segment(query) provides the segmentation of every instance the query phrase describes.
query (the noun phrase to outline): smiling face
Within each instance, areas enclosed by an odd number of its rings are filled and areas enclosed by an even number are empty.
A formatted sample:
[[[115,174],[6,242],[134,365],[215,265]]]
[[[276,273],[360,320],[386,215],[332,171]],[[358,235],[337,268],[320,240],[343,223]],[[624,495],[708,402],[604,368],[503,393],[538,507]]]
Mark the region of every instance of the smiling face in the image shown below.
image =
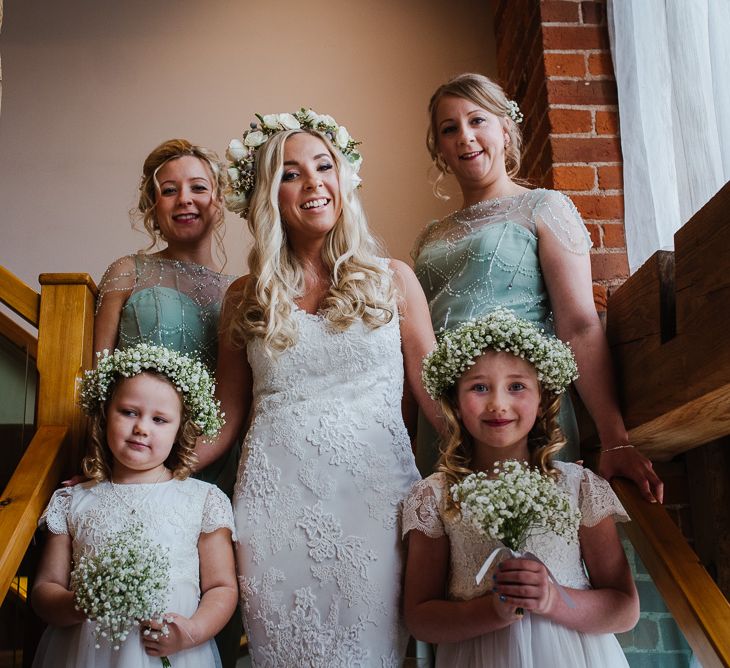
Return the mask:
[[[114,459],[112,470],[114,480],[123,480],[127,482],[151,482],[162,470],[176,440],[181,421],[182,409],[181,399],[171,383],[148,373],[143,373],[120,381],[106,409],[106,440]]]
[[[169,161],[160,168],[156,176],[158,187],[155,211],[155,219],[163,238],[171,249],[197,247],[206,245],[210,246],[215,226],[221,219],[221,209],[215,187],[215,182],[208,166],[198,158],[191,156],[184,156]]]
[[[524,360],[509,353],[488,351],[479,358],[459,379],[457,385],[457,402],[459,417],[474,441],[474,461],[480,469],[488,468],[495,461],[507,459],[529,460],[528,435],[535,423],[539,411],[541,394],[535,368]]]
[[[284,146],[283,170],[279,194],[279,208],[282,221],[286,228],[289,240],[294,245],[322,238],[331,231],[341,214],[342,209],[338,175],[336,166],[328,147],[320,137],[303,132],[289,136]]]
[[[436,142],[437,148],[445,163],[454,174],[462,189],[482,188],[508,179],[505,164],[505,144],[511,141],[504,120],[464,98],[445,95],[440,101],[436,110]]]

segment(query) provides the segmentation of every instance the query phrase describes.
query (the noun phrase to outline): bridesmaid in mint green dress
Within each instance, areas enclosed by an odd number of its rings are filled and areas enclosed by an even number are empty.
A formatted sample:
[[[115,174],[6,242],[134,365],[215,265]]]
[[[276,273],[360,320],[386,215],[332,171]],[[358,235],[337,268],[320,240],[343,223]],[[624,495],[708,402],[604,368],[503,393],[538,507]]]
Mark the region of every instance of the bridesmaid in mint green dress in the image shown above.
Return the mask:
[[[650,462],[631,446],[617,402],[608,345],[593,302],[590,257],[590,238],[573,203],[559,192],[541,189],[529,190],[513,180],[520,167],[521,136],[517,124],[523,118],[515,103],[508,100],[502,89],[488,78],[477,74],[462,74],[439,87],[430,100],[427,145],[439,174],[435,190],[446,173],[454,175],[463,196],[462,208],[443,219],[428,225],[414,247],[415,271],[428,298],[435,334],[504,305],[519,315],[541,325],[572,345],[581,375],[575,386],[596,424],[602,447],[599,472],[608,479],[616,475],[634,479],[646,499],[661,502],[664,489]],[[417,459],[422,475],[430,474],[437,455],[435,435],[419,419]],[[578,457],[578,437],[572,407],[566,401],[560,422],[568,440],[564,456],[572,461]]]
[[[235,277],[220,273],[213,257],[213,243],[223,223],[222,195],[224,184],[222,165],[214,152],[181,139],[175,139],[162,143],[145,160],[138,207],[139,215],[154,245],[163,240],[167,246],[162,251],[124,256],[110,265],[101,281],[95,319],[94,351],[121,349],[143,342],[165,345],[177,351],[197,355],[212,371],[216,367],[219,315],[224,294]],[[197,473],[195,477],[214,483],[231,497],[236,475],[240,444],[224,457]],[[216,639],[225,668],[235,666],[241,634],[240,614],[236,614]]]

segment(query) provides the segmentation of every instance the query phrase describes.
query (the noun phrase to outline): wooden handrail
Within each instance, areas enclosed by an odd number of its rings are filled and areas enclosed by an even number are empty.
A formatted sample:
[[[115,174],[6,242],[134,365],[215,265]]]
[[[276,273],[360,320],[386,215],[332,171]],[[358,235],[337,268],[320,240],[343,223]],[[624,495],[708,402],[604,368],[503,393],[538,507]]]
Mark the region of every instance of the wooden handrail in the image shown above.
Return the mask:
[[[651,504],[642,499],[637,488],[632,482],[614,478],[612,485],[633,521],[625,526],[625,530],[653,579],[667,606],[704,668],[730,666],[730,605],[723,595],[664,508],[659,504]]]
[[[0,266],[0,302],[5,304],[16,313],[26,320],[31,325],[38,328],[40,312],[40,295],[4,267]]]
[[[39,428],[28,447],[3,493],[0,503],[0,600],[3,600],[24,556],[37,526],[37,522],[60,478],[64,463],[64,447],[69,431],[66,426],[44,426]]]
[[[5,337],[21,350],[29,355],[33,360],[37,359],[38,342],[34,336],[8,317],[5,313],[0,312],[0,335]]]

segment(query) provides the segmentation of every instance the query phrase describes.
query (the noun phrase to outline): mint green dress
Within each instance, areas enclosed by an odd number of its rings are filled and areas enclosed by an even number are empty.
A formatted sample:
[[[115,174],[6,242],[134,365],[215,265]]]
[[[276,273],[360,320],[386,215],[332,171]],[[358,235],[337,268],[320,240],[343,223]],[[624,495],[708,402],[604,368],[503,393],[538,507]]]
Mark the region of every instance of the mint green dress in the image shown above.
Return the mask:
[[[413,253],[416,274],[428,300],[433,327],[436,334],[487,313],[500,306],[508,308],[521,317],[539,324],[549,332],[554,332],[551,306],[540,266],[538,250],[538,229],[542,228],[555,235],[569,253],[588,254],[591,244],[590,237],[572,201],[560,192],[542,189],[534,189],[517,195],[483,201],[428,224],[417,241]],[[436,434],[424,418],[419,417],[416,461],[423,476],[431,475],[438,455]],[[562,403],[560,423],[568,441],[560,458],[573,462],[578,456],[578,435],[574,413],[567,394]]]
[[[110,264],[101,281],[97,309],[106,295],[113,291],[124,291],[130,293],[121,311],[117,348],[123,349],[143,342],[165,346],[177,351],[198,357],[214,372],[216,367],[219,317],[224,294],[235,277],[217,272],[196,263],[180,261],[140,253],[123,257]],[[235,481],[240,446],[231,448],[229,454],[197,473],[195,477],[215,484],[230,497]]]

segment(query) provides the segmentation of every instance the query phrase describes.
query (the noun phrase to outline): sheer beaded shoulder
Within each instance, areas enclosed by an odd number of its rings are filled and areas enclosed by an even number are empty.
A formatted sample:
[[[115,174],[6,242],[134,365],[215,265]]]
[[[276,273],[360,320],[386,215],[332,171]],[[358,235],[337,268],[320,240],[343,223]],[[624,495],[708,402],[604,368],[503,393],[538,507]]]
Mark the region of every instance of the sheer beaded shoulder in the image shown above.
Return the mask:
[[[419,481],[414,485],[408,497],[404,500],[402,514],[402,534],[404,538],[412,530],[417,530],[431,538],[438,538],[445,535],[444,525],[439,512],[439,506],[441,499],[443,483],[442,484],[443,474],[435,474],[429,478]]]
[[[215,366],[217,351],[217,328],[222,300],[234,277],[216,272],[196,263],[172,260],[142,253],[121,258],[110,265],[100,284],[97,311],[110,292],[123,292],[127,297],[120,316],[118,347],[125,348],[143,342],[162,344],[184,353],[197,353],[210,368]]]
[[[542,223],[551,232],[569,252],[580,255],[588,253],[592,245],[590,237],[579,213],[571,199],[558,191],[546,190],[539,190],[542,196],[536,203],[534,209],[534,220],[538,229]]]

